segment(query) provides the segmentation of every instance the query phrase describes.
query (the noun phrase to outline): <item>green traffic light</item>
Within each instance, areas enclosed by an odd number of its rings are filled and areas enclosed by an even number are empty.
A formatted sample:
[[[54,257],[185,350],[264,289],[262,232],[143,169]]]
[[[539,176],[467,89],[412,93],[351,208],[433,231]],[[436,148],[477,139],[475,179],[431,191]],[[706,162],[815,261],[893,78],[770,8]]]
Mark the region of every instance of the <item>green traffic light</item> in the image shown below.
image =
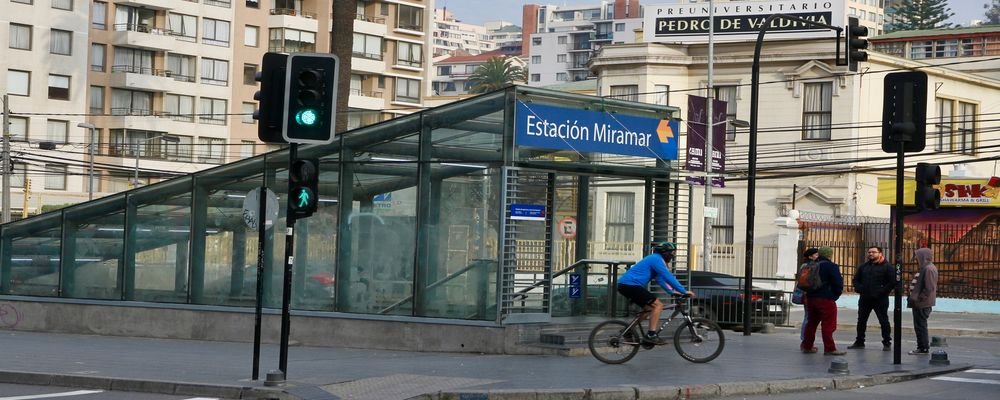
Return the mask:
[[[295,121],[300,125],[305,126],[312,126],[316,124],[318,120],[318,115],[315,109],[303,109],[296,113],[295,117]]]

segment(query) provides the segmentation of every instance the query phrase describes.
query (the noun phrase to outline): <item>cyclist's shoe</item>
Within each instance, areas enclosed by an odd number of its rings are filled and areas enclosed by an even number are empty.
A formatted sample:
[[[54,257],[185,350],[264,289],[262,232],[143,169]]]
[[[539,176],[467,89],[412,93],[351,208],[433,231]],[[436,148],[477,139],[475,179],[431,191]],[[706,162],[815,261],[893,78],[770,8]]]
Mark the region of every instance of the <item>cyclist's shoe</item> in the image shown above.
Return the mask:
[[[652,335],[646,334],[643,341],[650,344],[661,345],[666,343],[666,340],[660,337],[657,333],[653,333]]]

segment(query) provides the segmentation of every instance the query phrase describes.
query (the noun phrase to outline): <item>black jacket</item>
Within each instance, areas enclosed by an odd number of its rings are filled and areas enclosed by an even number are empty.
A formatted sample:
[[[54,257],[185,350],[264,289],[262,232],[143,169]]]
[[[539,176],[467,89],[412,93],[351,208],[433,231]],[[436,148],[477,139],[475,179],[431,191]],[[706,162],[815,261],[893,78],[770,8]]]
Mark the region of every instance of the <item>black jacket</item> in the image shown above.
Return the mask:
[[[893,267],[886,259],[881,263],[874,263],[869,260],[858,267],[852,280],[855,292],[865,299],[876,299],[888,296],[895,287],[895,272]]]
[[[821,255],[817,260],[820,263],[819,268],[820,276],[823,283],[822,288],[808,292],[808,298],[824,298],[833,300],[837,300],[841,296],[843,289],[843,278],[839,270],[839,266]]]

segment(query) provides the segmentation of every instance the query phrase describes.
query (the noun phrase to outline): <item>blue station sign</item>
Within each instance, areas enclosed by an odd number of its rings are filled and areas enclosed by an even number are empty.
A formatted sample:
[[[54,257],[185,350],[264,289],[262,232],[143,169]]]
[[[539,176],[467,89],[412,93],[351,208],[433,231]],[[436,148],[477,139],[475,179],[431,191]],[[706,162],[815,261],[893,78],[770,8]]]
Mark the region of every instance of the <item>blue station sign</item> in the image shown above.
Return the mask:
[[[518,102],[515,114],[515,145],[561,150],[570,150],[580,152],[592,152],[673,160],[678,159],[678,147],[677,142],[678,122],[674,120],[574,109],[542,104],[530,104]]]

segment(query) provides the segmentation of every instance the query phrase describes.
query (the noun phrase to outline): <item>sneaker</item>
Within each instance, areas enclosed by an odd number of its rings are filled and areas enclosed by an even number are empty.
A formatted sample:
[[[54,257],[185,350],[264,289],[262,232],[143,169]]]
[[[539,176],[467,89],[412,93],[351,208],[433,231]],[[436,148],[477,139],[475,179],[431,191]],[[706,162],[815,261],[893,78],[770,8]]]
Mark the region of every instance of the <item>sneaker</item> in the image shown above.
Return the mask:
[[[836,356],[845,355],[846,353],[845,351],[841,351],[835,350],[836,351],[824,352],[824,355],[832,356]]]
[[[913,355],[928,355],[930,350],[926,349],[918,349],[920,348],[909,351],[908,354]]]
[[[849,346],[848,345],[848,349],[863,349],[865,348],[865,344],[863,343],[856,342]]]
[[[883,343],[882,351],[891,351],[892,348],[891,343]]]
[[[813,347],[808,349],[804,348],[801,349],[802,353],[806,353],[808,354],[815,353],[819,350],[815,347]]]
[[[655,334],[649,335],[650,334],[645,335],[644,340],[647,343],[654,344],[658,345],[665,344],[665,342],[658,334],[654,333]]]

